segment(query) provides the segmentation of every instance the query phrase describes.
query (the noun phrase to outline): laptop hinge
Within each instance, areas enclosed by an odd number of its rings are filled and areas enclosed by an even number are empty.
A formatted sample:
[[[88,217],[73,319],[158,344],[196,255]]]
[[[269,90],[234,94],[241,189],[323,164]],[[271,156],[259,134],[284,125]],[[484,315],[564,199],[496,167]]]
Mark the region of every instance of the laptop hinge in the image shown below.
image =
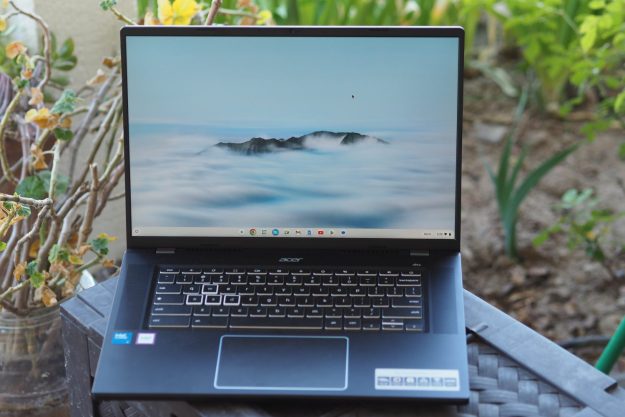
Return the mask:
[[[175,254],[175,248],[157,248],[156,250],[156,254]]]
[[[410,256],[415,257],[422,257],[429,256],[429,254],[430,254],[428,250],[411,250],[410,252]]]

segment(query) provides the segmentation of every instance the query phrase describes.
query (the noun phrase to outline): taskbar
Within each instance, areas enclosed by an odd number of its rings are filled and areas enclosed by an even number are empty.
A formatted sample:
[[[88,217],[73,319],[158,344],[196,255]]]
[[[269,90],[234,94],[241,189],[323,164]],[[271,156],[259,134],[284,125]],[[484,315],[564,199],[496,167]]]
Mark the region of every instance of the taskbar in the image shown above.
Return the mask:
[[[231,228],[207,227],[145,227],[135,226],[132,230],[132,236],[159,237],[232,237],[255,238],[275,238],[279,237],[294,238],[368,238],[401,239],[454,239],[454,231],[449,229],[377,229],[355,228],[305,228],[283,227],[247,227]]]

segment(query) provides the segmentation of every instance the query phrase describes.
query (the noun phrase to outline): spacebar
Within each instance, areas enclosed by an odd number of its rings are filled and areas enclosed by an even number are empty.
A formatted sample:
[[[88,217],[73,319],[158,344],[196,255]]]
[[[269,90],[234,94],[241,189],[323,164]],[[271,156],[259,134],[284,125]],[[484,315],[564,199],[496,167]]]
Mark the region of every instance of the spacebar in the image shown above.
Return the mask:
[[[322,328],[323,322],[321,318],[259,318],[237,317],[230,317],[230,328],[251,329],[257,328],[262,329],[313,329],[321,330]]]

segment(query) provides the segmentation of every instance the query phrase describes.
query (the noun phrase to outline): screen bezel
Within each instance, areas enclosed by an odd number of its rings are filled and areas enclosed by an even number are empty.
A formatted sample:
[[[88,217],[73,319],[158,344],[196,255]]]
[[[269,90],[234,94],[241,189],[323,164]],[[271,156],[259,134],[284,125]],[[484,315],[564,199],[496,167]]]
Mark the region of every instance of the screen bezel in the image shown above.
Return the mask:
[[[404,249],[427,250],[460,250],[460,213],[463,87],[464,49],[464,30],[460,27],[386,27],[262,26],[188,26],[184,27],[166,26],[126,26],[120,30],[122,77],[123,112],[125,175],[126,241],[128,248],[266,248],[313,249]],[[409,239],[387,238],[324,238],[286,237],[224,237],[158,236],[132,236],[130,165],[128,102],[126,44],[126,38],[131,36],[181,36],[200,37],[204,36],[297,37],[424,37],[457,38],[459,42],[458,53],[458,77],[456,163],[455,206],[455,226],[454,239]]]

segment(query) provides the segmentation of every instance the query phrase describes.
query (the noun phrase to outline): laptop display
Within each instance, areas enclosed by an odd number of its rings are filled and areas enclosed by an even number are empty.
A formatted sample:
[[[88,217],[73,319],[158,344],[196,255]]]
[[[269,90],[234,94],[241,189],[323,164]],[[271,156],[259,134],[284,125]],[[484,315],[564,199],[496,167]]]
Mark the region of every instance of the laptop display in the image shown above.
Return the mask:
[[[458,95],[458,38],[441,37],[308,37],[295,39],[289,37],[183,36],[132,36],[127,39],[127,64],[131,232],[133,236],[165,236],[335,238],[454,239],[455,222]]]

